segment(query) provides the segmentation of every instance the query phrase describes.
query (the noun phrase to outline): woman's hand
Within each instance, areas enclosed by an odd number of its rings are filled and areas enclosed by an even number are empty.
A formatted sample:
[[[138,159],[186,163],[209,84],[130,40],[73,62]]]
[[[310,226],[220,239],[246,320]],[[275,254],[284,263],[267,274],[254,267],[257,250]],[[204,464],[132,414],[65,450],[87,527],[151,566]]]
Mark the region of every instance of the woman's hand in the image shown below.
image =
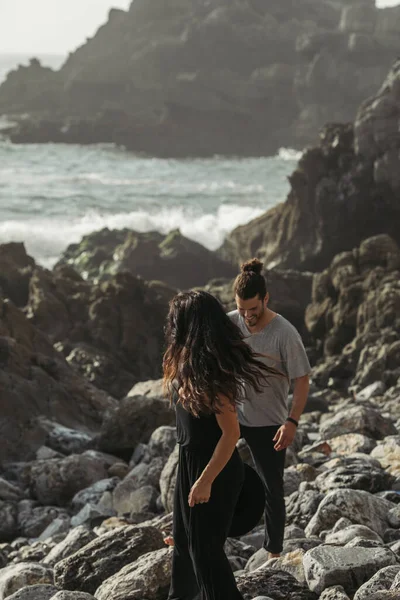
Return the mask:
[[[211,493],[212,484],[204,481],[200,477],[193,485],[190,491],[188,498],[188,502],[190,507],[192,507],[197,504],[206,503],[209,501]]]

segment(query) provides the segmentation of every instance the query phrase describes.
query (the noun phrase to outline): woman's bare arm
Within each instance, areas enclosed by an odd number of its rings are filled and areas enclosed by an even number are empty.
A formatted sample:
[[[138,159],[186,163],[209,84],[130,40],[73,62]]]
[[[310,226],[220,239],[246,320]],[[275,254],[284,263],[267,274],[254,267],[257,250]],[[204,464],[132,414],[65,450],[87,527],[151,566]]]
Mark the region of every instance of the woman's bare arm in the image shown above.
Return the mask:
[[[220,413],[216,415],[217,422],[221,429],[222,433],[212,456],[210,460],[202,473],[191,489],[189,496],[189,506],[208,501],[211,493],[211,487],[214,480],[226,465],[233,454],[236,444],[240,436],[240,427],[238,421],[236,409],[229,401],[226,397],[221,395],[220,398]]]

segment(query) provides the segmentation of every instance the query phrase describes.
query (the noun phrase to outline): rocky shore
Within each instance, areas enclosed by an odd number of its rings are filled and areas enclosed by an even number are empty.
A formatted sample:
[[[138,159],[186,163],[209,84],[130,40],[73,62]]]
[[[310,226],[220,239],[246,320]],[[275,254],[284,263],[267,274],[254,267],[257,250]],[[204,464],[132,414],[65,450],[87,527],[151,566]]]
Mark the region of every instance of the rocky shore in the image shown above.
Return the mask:
[[[256,221],[233,232],[220,251],[214,255],[175,232],[170,235],[102,231],[87,237],[77,246],[69,247],[52,272],[37,265],[21,244],[0,245],[0,600],[166,600],[170,577],[171,550],[163,544],[163,535],[170,532],[172,500],[177,463],[175,416],[163,394],[160,380],[164,322],[168,301],[178,288],[202,287],[214,292],[229,309],[232,305],[231,284],[237,261],[255,254],[264,258],[269,270],[271,305],[294,322],[303,335],[313,367],[310,397],[295,440],[287,454],[285,485],[287,520],[283,557],[268,560],[263,545],[262,523],[246,536],[227,540],[226,551],[245,600],[399,600],[400,596],[400,337],[399,156],[400,70],[397,62],[379,93],[361,106],[355,125],[334,125],[325,129],[320,146],[306,151],[291,179],[292,188],[288,200]],[[238,443],[243,460],[251,462],[246,445]]]
[[[1,429],[0,482],[0,598],[19,600],[83,600],[91,598],[121,600],[165,600],[169,583],[171,550],[163,546],[163,534],[170,532],[172,501],[177,461],[174,415],[162,393],[161,380],[149,380],[143,358],[144,343],[156,352],[151,359],[158,370],[160,366],[162,321],[172,289],[155,282],[147,283],[126,271],[108,276],[105,281],[84,280],[70,265],[60,265],[51,272],[38,267],[18,243],[1,247],[0,361]],[[281,313],[293,311],[293,289],[303,290],[293,314],[302,314],[315,364],[310,398],[294,443],[288,453],[285,474],[287,525],[283,557],[269,560],[262,548],[263,524],[241,539],[228,539],[226,550],[244,597],[277,600],[374,600],[399,598],[400,592],[400,308],[400,249],[391,237],[382,235],[364,240],[358,248],[339,254],[323,273],[271,272],[272,290],[290,290],[279,298]],[[214,279],[208,286],[229,305],[230,281]],[[115,348],[114,369],[105,360],[104,344],[113,338]],[[142,381],[131,387],[121,364],[128,364]],[[239,444],[243,460],[250,461],[246,445]],[[75,359],[87,339],[82,362]],[[110,388],[117,385],[115,397],[101,388]],[[131,316],[123,327],[123,314]],[[113,321],[113,310],[120,316]]]
[[[317,130],[328,122],[352,122],[360,102],[375,93],[400,50],[399,36],[400,7],[377,9],[374,0],[282,0],[278,3],[267,0],[220,0],[210,3],[203,0],[134,0],[128,11],[111,10],[107,21],[96,34],[70,55],[58,72],[44,67],[34,58],[29,66],[12,71],[0,88],[0,114],[25,115],[10,135],[14,142],[118,143],[131,150],[161,156],[212,156],[216,154],[249,156],[272,155],[281,147],[301,148],[316,141]]]

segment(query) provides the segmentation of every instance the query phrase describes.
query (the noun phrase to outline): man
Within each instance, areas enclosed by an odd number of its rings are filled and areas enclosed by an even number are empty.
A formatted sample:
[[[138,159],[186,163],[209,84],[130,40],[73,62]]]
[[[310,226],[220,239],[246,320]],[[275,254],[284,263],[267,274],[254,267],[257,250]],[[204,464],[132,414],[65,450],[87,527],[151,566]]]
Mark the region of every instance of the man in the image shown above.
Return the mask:
[[[248,344],[271,366],[282,372],[282,376],[270,377],[263,386],[263,391],[259,394],[253,389],[246,389],[244,401],[238,408],[238,415],[242,434],[249,447],[259,474],[263,481],[266,493],[264,546],[270,558],[280,556],[283,545],[285,518],[285,508],[283,479],[286,449],[294,440],[299,420],[304,408],[308,397],[310,365],[299,333],[285,318],[268,308],[269,296],[264,278],[261,273],[263,265],[257,258],[242,264],[241,271],[234,282],[234,290],[237,310],[228,314],[242,331]],[[288,415],[288,397],[291,380],[293,384],[293,404]]]

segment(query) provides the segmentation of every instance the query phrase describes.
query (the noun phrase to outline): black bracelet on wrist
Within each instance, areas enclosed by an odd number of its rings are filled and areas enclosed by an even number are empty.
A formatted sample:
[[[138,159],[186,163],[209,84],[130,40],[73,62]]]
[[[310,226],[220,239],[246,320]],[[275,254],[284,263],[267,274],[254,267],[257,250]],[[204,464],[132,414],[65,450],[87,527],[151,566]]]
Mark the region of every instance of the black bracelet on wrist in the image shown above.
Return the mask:
[[[299,424],[294,418],[290,417],[289,417],[285,420],[290,422],[293,423],[297,428]]]

